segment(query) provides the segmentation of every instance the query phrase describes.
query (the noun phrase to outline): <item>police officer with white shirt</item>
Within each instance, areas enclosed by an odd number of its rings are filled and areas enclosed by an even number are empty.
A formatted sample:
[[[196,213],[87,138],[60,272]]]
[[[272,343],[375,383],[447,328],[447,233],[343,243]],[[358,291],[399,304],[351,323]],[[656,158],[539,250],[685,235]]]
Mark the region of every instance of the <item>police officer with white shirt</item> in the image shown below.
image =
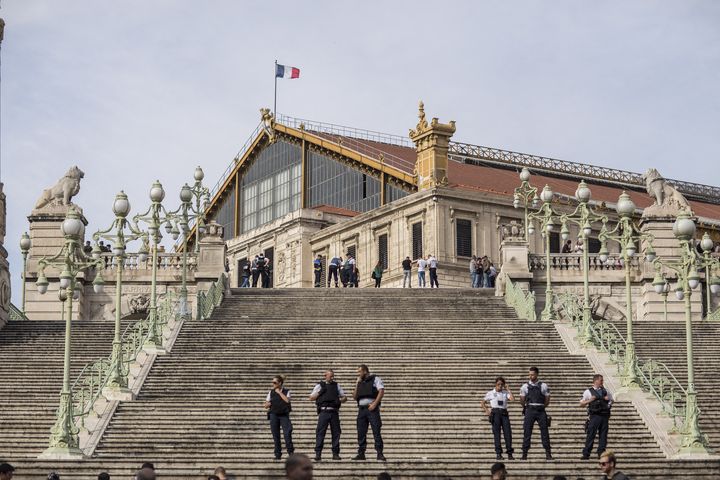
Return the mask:
[[[379,376],[370,374],[368,366],[364,364],[360,364],[357,369],[358,377],[353,395],[358,404],[357,426],[358,438],[358,453],[352,460],[366,460],[365,453],[367,445],[367,437],[368,425],[372,428],[376,453],[378,461],[386,461],[383,451],[384,446],[381,434],[381,429],[382,423],[380,415],[380,411],[381,401],[384,395],[384,384],[382,380]]]
[[[550,401],[550,391],[547,384],[538,380],[538,376],[539,372],[538,368],[533,366],[529,370],[528,376],[529,380],[521,387],[520,396],[520,401],[524,408],[524,419],[523,426],[524,434],[522,450],[522,459],[526,460],[531,441],[533,427],[535,422],[538,423],[541,433],[541,441],[546,453],[546,460],[552,460],[549,432],[548,417],[545,410]]]
[[[496,460],[503,460],[501,442],[500,438],[501,428],[505,439],[506,449],[509,460],[514,460],[513,454],[514,450],[512,446],[512,435],[508,411],[508,401],[514,401],[514,397],[507,386],[504,378],[500,376],[495,379],[495,388],[487,393],[481,402],[481,406],[485,411],[489,418],[492,426],[496,456]]]
[[[315,461],[320,462],[324,441],[328,426],[330,426],[332,439],[332,446],[333,460],[341,460],[340,453],[340,439],[341,429],[339,415],[339,411],[341,404],[348,400],[347,399],[345,392],[340,385],[335,382],[334,373],[333,369],[329,369],[324,372],[324,378],[314,387],[309,398],[317,404],[318,421],[316,430]]]
[[[598,454],[598,458],[606,449],[610,413],[614,399],[611,393],[606,390],[603,385],[603,376],[596,373],[593,377],[593,385],[584,391],[580,404],[587,407],[588,419],[585,446],[582,453],[582,460],[589,460],[595,437],[599,433]]]

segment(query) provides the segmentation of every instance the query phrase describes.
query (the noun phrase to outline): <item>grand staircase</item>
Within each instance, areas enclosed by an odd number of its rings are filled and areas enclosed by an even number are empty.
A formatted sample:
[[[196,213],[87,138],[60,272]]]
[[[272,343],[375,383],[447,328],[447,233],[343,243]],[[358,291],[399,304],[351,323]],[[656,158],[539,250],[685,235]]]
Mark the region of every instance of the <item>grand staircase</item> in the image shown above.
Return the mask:
[[[356,365],[365,363],[386,382],[386,395],[382,409],[386,464],[375,462],[370,433],[367,462],[351,462],[356,450],[355,407],[350,400],[341,411],[342,434],[341,461],[331,461],[328,431],[323,461],[315,466],[315,478],[372,478],[385,469],[396,478],[485,478],[495,458],[491,429],[478,404],[498,375],[503,375],[517,394],[531,364],[540,367],[541,379],[551,386],[552,443],[555,461],[546,463],[536,428],[528,461],[505,461],[512,478],[551,478],[554,474],[590,478],[599,476],[597,461],[580,461],[585,411],[577,405],[583,390],[590,384],[593,371],[584,356],[570,355],[552,324],[522,321],[499,299],[482,290],[318,289],[272,290],[236,289],[208,321],[186,321],[171,353],[157,359],[136,401],[121,403],[92,458],[81,462],[45,462],[2,453],[18,466],[15,479],[41,478],[51,470],[59,470],[63,479],[93,478],[105,469],[115,478],[125,478],[144,461],[154,462],[162,479],[204,479],[219,464],[240,479],[282,478],[282,464],[272,461],[272,441],[262,404],[274,374],[285,374],[294,398],[292,414],[296,451],[313,455],[316,412],[307,396],[326,368],[334,368],[339,383],[350,393],[354,384]],[[720,472],[717,461],[667,461],[631,404],[617,402],[611,419],[610,446],[619,456],[621,469],[635,478],[717,478]],[[517,459],[522,442],[522,418],[518,404],[510,406]]]

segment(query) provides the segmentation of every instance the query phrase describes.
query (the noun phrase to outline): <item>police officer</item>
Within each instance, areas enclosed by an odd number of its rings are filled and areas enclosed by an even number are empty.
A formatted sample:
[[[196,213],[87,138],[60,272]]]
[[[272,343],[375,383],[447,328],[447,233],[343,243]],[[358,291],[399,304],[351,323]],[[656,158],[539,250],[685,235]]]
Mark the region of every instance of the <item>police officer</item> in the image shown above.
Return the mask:
[[[280,460],[282,456],[282,452],[280,436],[280,429],[282,425],[286,448],[288,455],[292,455],[294,451],[294,447],[292,439],[292,424],[290,420],[291,404],[291,394],[289,390],[284,387],[285,376],[278,375],[272,378],[272,388],[268,393],[264,405],[268,413],[268,417],[274,442],[274,456],[276,460]]]
[[[539,372],[538,367],[530,367],[528,375],[529,381],[521,386],[520,399],[524,413],[524,420],[523,424],[524,436],[522,450],[522,459],[526,460],[531,441],[533,426],[536,421],[540,428],[542,444],[546,454],[546,460],[552,460],[548,423],[548,417],[545,410],[550,401],[550,391],[547,384],[538,380],[538,376]]]
[[[598,457],[606,450],[609,425],[609,420],[611,408],[614,400],[612,394],[605,389],[603,385],[603,376],[596,373],[593,377],[593,385],[584,391],[580,404],[587,407],[588,419],[585,446],[582,453],[582,460],[588,460],[593,446],[596,434],[599,434]]]
[[[313,262],[314,276],[314,287],[319,288],[321,285],[322,261],[322,257],[319,253],[316,258]]]
[[[331,285],[331,279],[334,277],[335,288],[339,288],[338,279],[338,271],[342,263],[342,257],[333,257],[329,263],[328,272],[328,287],[332,286]]]
[[[358,441],[358,453],[352,460],[366,460],[365,452],[367,445],[367,438],[368,424],[372,428],[374,443],[378,461],[386,461],[383,451],[383,441],[381,435],[381,429],[382,423],[380,415],[380,411],[381,401],[384,395],[384,384],[382,380],[379,376],[370,374],[368,366],[364,364],[360,364],[357,369],[358,376],[353,396],[358,405],[357,425]]]
[[[250,286],[251,266],[250,262],[247,262],[243,264],[242,271],[242,281],[241,288],[249,288]]]
[[[251,266],[252,284],[252,288],[256,288],[257,287],[258,279],[260,275],[259,268],[259,255],[256,255],[252,262]]]
[[[325,436],[329,424],[331,431],[333,460],[341,460],[340,453],[340,439],[341,429],[339,417],[339,411],[341,404],[347,401],[346,394],[340,385],[336,383],[333,370],[329,369],[324,372],[324,376],[323,380],[316,384],[309,398],[316,403],[318,416],[318,421],[316,430],[315,461],[320,462]]]
[[[260,274],[261,280],[261,288],[269,288],[270,277],[269,276],[269,259],[264,256],[264,253],[260,253],[258,257],[258,270]]]
[[[514,401],[514,397],[507,386],[504,378],[500,376],[495,379],[495,388],[486,394],[484,398],[481,402],[481,406],[489,417],[494,437],[494,441],[496,456],[496,460],[503,460],[500,436],[501,428],[505,439],[506,449],[509,460],[514,460],[513,454],[514,450],[512,446],[512,434],[508,411],[508,401]]]

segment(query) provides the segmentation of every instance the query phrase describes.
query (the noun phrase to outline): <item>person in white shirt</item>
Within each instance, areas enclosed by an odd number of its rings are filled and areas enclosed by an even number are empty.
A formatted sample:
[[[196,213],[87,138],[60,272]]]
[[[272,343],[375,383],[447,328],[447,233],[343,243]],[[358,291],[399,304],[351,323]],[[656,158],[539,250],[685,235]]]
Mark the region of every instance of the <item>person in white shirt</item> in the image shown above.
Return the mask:
[[[523,426],[524,434],[522,449],[522,460],[527,460],[527,454],[530,447],[533,427],[536,421],[540,429],[542,445],[546,453],[546,460],[553,460],[550,441],[548,419],[546,408],[550,401],[550,390],[547,384],[538,380],[539,369],[534,366],[529,368],[528,377],[528,382],[522,385],[520,393],[520,401],[523,406],[524,418]]]
[[[426,260],[420,257],[416,262],[418,266],[418,287],[422,288],[426,287],[426,283],[425,274],[427,266]]]
[[[431,287],[439,288],[437,273],[437,260],[431,253],[427,259],[427,263],[429,270],[430,281]]]
[[[341,430],[339,416],[339,411],[341,404],[347,401],[347,397],[342,387],[335,381],[333,369],[329,369],[324,372],[323,379],[313,389],[310,396],[310,400],[316,403],[318,415],[318,421],[316,431],[315,458],[316,463],[320,461],[326,433],[329,425],[331,430],[333,460],[341,460],[340,453],[340,438]]]
[[[514,401],[514,397],[507,386],[505,380],[502,376],[498,376],[495,380],[495,388],[487,393],[481,402],[481,406],[485,411],[492,426],[496,456],[496,460],[503,460],[500,433],[502,429],[505,442],[507,455],[509,460],[513,460],[512,434],[508,411],[508,402]]]
[[[580,401],[580,406],[587,407],[588,416],[585,446],[582,453],[581,460],[588,460],[593,446],[596,434],[600,436],[597,451],[598,457],[606,450],[609,425],[610,410],[614,401],[612,394],[605,389],[603,385],[604,380],[602,375],[596,373],[593,377],[593,385],[584,391],[582,398]]]
[[[280,432],[281,426],[283,431],[286,448],[289,456],[294,453],[294,448],[292,438],[292,424],[290,419],[291,405],[291,392],[284,387],[285,376],[281,375],[276,375],[272,380],[272,388],[267,394],[264,405],[268,413],[268,417],[274,442],[274,455],[276,460],[281,460],[282,454]]]
[[[381,402],[385,392],[383,380],[378,376],[370,373],[367,365],[361,364],[357,369],[358,376],[355,389],[353,393],[353,398],[357,401],[358,407],[357,423],[358,439],[358,453],[352,460],[366,460],[365,453],[367,446],[367,437],[368,425],[372,428],[375,450],[379,461],[386,461],[383,451],[384,446],[381,434],[381,429],[382,423],[380,415],[380,410]]]

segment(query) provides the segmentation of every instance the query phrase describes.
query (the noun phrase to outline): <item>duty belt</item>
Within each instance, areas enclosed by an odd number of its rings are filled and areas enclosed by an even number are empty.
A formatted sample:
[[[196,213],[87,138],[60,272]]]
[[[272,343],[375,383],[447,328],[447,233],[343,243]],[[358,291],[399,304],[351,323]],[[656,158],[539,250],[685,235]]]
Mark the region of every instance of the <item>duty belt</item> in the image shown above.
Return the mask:
[[[323,406],[318,408],[320,408],[320,410],[324,410],[333,411],[337,409],[334,407]]]

